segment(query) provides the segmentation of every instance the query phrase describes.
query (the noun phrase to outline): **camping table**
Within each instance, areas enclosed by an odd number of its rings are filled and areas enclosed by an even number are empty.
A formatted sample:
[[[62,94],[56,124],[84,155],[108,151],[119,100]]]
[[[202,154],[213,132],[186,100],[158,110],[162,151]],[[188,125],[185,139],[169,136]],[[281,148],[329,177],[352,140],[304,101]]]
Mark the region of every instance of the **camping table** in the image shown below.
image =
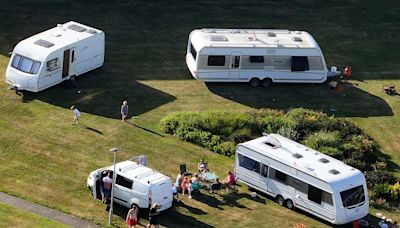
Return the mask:
[[[203,180],[207,182],[211,182],[217,179],[219,177],[213,173],[209,172],[204,172],[206,173],[203,173],[200,175]]]

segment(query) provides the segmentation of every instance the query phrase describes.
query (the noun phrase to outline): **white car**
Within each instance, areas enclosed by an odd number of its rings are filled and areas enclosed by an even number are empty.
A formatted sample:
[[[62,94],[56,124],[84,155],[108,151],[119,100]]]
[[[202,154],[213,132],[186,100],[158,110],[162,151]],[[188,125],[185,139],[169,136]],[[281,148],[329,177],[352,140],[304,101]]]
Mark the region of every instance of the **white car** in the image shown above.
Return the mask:
[[[116,164],[116,179],[114,193],[114,202],[124,206],[130,208],[134,205],[138,206],[138,208],[149,208],[154,202],[160,205],[159,211],[165,210],[171,207],[173,199],[172,182],[170,178],[150,168],[132,161],[124,161]],[[113,165],[108,167],[104,167],[91,172],[87,180],[87,187],[91,190],[92,194],[95,199],[101,199],[101,191],[103,182],[102,179],[106,176],[108,172],[113,173]]]

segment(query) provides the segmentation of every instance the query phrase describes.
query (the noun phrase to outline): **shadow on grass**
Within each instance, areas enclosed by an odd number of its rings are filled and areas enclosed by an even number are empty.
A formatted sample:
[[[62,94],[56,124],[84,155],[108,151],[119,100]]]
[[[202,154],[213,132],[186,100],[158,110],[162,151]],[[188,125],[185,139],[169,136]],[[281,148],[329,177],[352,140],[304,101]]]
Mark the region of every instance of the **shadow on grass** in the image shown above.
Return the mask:
[[[123,100],[127,100],[129,107],[129,116],[137,116],[170,102],[174,101],[176,98],[173,96],[151,87],[145,85],[133,80],[125,82],[120,82],[108,83],[108,79],[101,75],[100,69],[89,73],[77,79],[77,87],[69,82],[65,82],[38,93],[34,93],[23,91],[23,102],[29,102],[33,100],[39,100],[50,104],[68,109],[74,104],[82,112],[88,113],[114,119],[121,119],[120,108]],[[100,73],[100,75],[94,75]]]
[[[164,137],[164,135],[162,135],[152,130],[142,127],[130,122],[126,121],[125,123],[132,126],[140,129],[153,134],[158,135],[156,136]]]
[[[76,125],[78,126],[85,129],[95,132],[95,133],[103,135],[103,133],[101,131],[91,127],[85,126],[87,125],[79,124],[81,125]]]
[[[173,206],[173,207],[165,211],[161,212],[159,219],[160,225],[167,227],[199,227],[210,228],[213,227],[200,221],[190,216],[182,214],[175,209],[177,208]],[[113,214],[119,217],[125,221],[129,209],[122,206],[116,203],[114,206]],[[149,209],[140,209],[138,217],[139,217],[139,222],[138,224],[144,227],[148,224],[148,219]],[[178,205],[187,209],[194,214],[202,215],[207,214],[200,209],[194,208],[181,202]],[[106,206],[106,211],[109,212],[109,206]]]
[[[320,110],[326,113],[334,115],[338,117],[360,117],[383,116],[393,116],[393,112],[389,105],[382,99],[366,92],[347,82],[342,82],[344,91],[342,94],[329,90],[328,83],[318,84],[286,84],[282,83],[274,84],[269,88],[259,87],[255,88],[251,87],[246,83],[206,83],[206,85],[211,92],[227,99],[255,108],[266,108],[287,110],[293,108],[303,107],[309,109]]]

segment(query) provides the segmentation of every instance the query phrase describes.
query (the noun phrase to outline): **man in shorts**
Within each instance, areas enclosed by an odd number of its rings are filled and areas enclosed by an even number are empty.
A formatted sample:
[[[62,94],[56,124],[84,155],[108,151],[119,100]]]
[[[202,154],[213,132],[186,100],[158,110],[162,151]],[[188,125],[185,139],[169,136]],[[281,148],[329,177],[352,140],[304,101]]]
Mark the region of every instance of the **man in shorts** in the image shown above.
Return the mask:
[[[110,199],[112,184],[113,180],[110,178],[111,174],[112,173],[108,172],[107,176],[106,176],[102,179],[103,183],[103,197],[102,201],[103,203],[107,203],[107,200]]]
[[[73,124],[77,124],[76,123],[80,124],[79,121],[80,116],[80,112],[73,104],[70,109],[73,111],[73,117],[74,121]]]
[[[149,223],[146,227],[146,228],[150,228],[152,224],[156,228],[160,227],[159,226],[158,222],[158,218],[160,213],[156,211],[160,208],[160,207],[161,206],[156,203],[154,203],[150,209],[149,216]]]

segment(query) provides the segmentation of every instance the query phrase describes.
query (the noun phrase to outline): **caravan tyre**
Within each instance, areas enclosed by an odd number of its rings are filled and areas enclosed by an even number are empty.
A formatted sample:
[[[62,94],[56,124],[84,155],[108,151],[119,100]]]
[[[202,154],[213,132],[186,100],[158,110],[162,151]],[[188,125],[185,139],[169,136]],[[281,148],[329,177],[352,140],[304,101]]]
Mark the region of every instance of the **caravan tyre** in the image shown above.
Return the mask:
[[[262,80],[262,86],[264,87],[268,87],[272,85],[272,79],[270,78],[266,78]]]
[[[260,80],[257,78],[252,78],[249,82],[252,87],[256,87],[260,85]]]
[[[285,205],[288,209],[293,210],[294,208],[294,204],[292,200],[289,199],[285,201]]]
[[[276,202],[281,206],[284,206],[285,202],[284,198],[282,196],[278,195],[276,198]]]

